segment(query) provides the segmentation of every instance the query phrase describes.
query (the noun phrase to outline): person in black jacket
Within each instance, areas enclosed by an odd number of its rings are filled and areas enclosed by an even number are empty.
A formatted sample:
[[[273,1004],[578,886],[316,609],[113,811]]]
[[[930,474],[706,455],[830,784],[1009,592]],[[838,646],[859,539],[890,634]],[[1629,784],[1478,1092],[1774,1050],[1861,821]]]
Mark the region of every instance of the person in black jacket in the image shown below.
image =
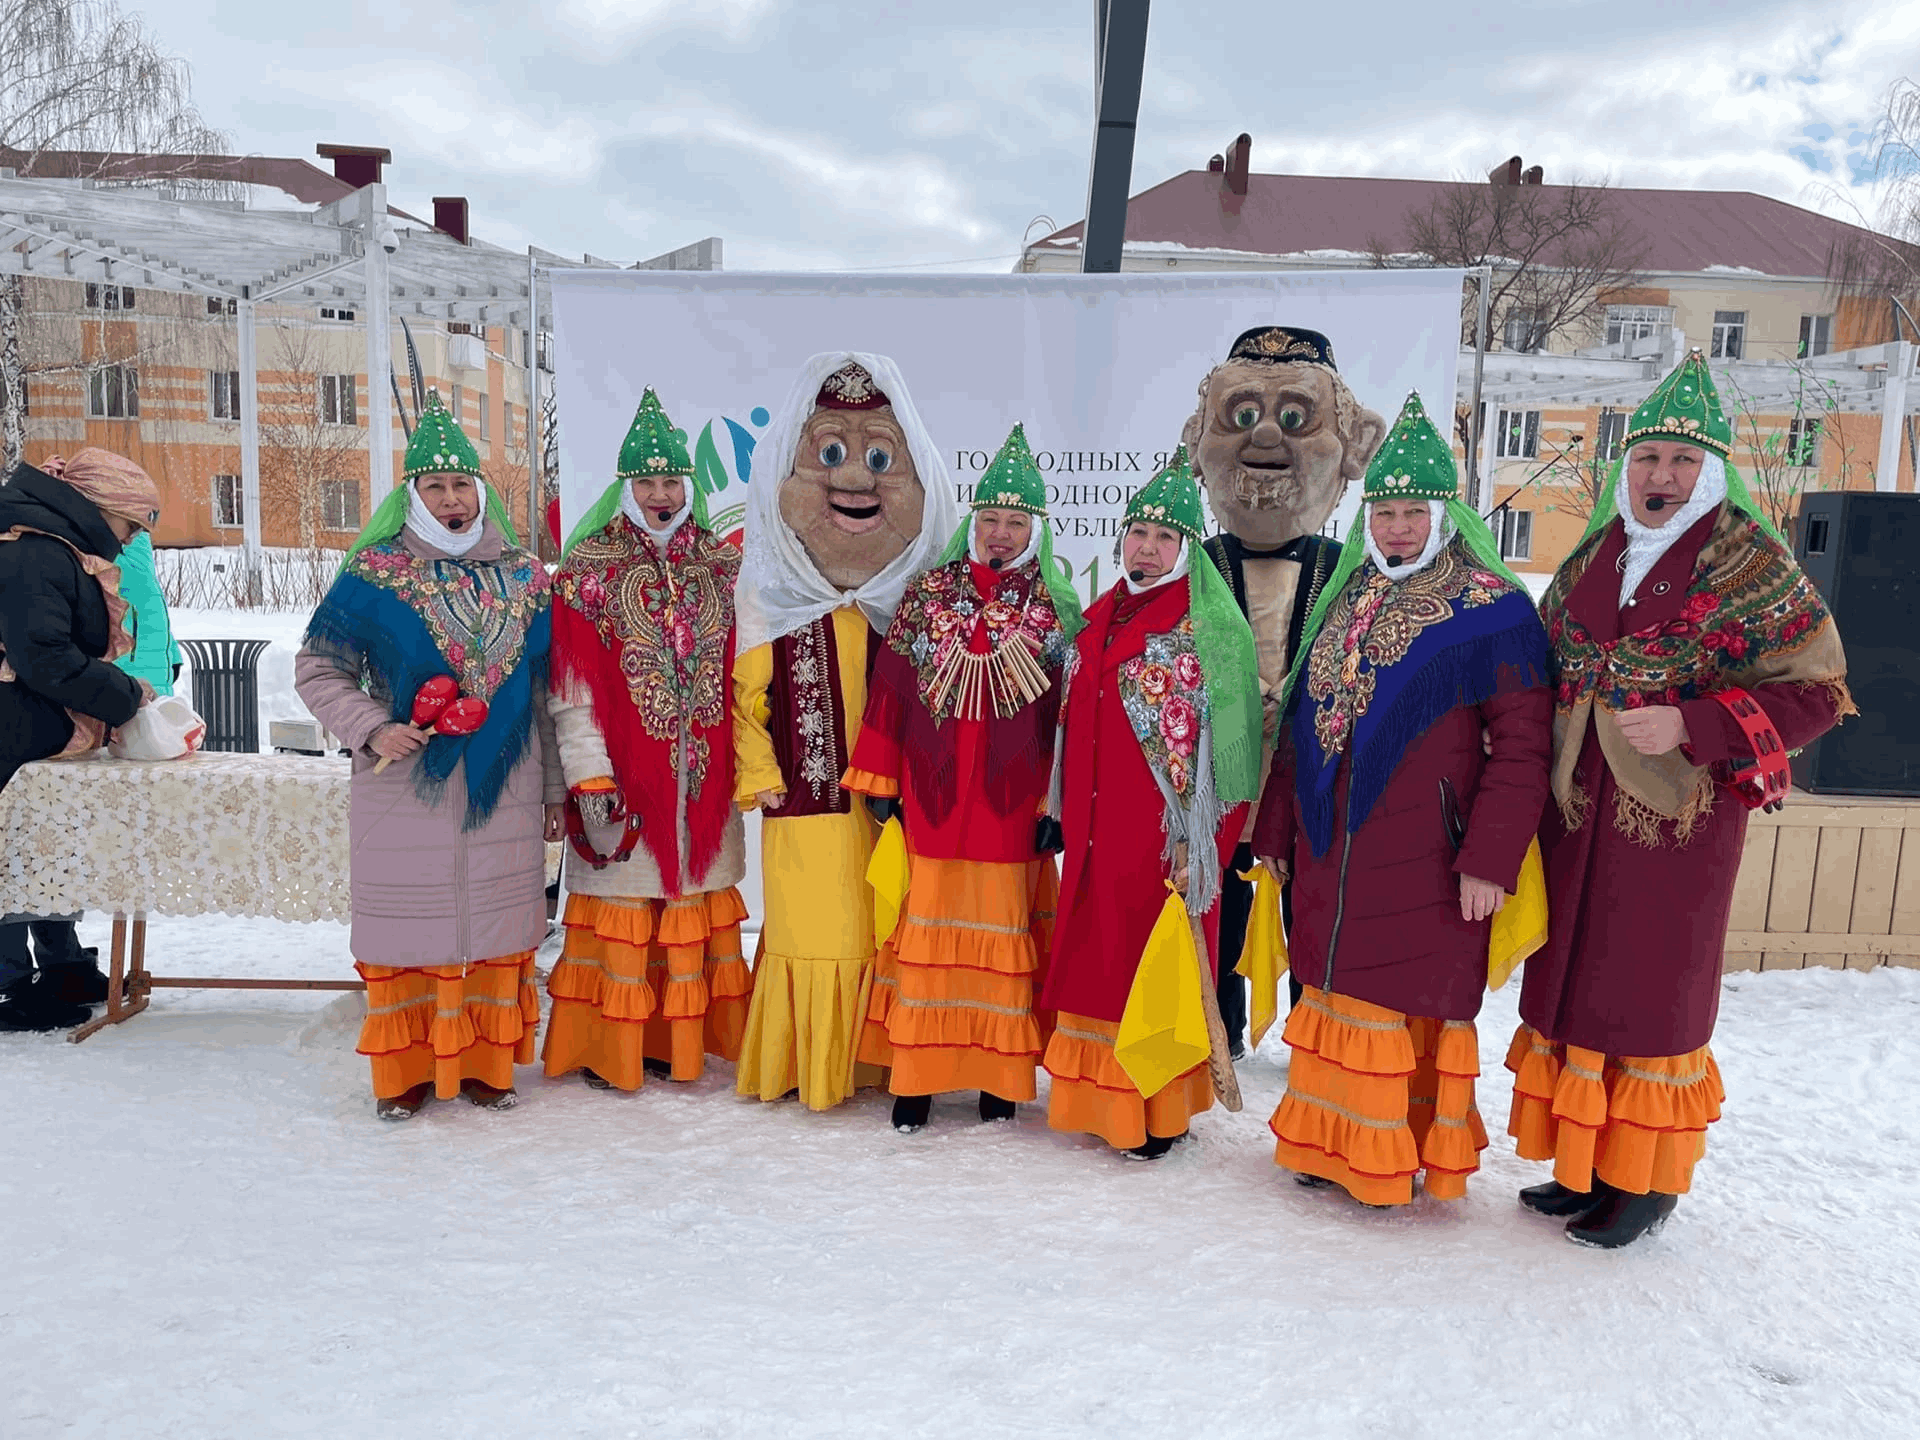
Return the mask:
[[[1202,544],[1254,629],[1269,743],[1261,773],[1270,759],[1275,704],[1309,612],[1339,560],[1341,545],[1316,533],[1325,527],[1347,486],[1361,478],[1388,429],[1382,417],[1361,405],[1336,370],[1330,341],[1317,331],[1269,324],[1246,331],[1235,340],[1226,359],[1200,381],[1197,406],[1182,436],[1222,532]],[[1246,987],[1236,971],[1251,905],[1253,885],[1239,876],[1254,867],[1249,828],[1222,880],[1217,1002],[1237,1060],[1243,1052],[1247,1010]],[[1282,896],[1286,921],[1291,924],[1290,896]]]
[[[152,697],[152,689],[109,662],[131,648],[113,562],[127,541],[158,518],[158,489],[142,469],[123,457],[89,447],[66,462],[50,459],[43,470],[20,464],[0,491],[0,787],[29,761],[95,749]],[[106,982],[90,952],[80,949],[72,917],[41,919],[1,916],[0,949],[0,1030],[49,1030],[83,1023],[89,1004],[105,999]],[[29,936],[39,969],[29,956]]]

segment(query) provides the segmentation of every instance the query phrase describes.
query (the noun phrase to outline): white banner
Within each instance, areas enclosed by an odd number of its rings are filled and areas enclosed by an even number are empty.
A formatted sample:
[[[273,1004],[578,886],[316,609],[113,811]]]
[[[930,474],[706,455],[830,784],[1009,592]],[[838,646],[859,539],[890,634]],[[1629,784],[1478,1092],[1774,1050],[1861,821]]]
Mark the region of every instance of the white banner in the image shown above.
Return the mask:
[[[563,535],[611,481],[617,454],[645,386],[654,386],[673,421],[688,434],[715,527],[724,534],[740,526],[745,485],[769,479],[754,453],[757,440],[806,357],[830,349],[878,352],[896,360],[965,504],[977,477],[1016,421],[1023,421],[1037,461],[1048,474],[1057,549],[1087,601],[1114,580],[1111,556],[1124,503],[1172,450],[1196,404],[1198,384],[1244,330],[1272,323],[1309,328],[1329,337],[1338,369],[1359,400],[1391,422],[1409,391],[1417,389],[1435,417],[1449,416],[1454,403],[1463,271],[1266,272],[1193,276],[1121,275],[885,276],[563,270],[552,272]],[[1356,500],[1350,496],[1335,519],[1343,529]]]
[[[716,531],[726,535],[740,526],[746,485],[779,481],[754,450],[804,360],[825,350],[878,352],[896,361],[965,505],[977,477],[1016,421],[1024,422],[1037,461],[1048,474],[1057,552],[1088,602],[1115,579],[1112,553],[1124,504],[1173,449],[1196,405],[1199,382],[1248,328],[1277,324],[1315,329],[1329,338],[1338,370],[1361,402],[1391,422],[1411,389],[1442,422],[1454,412],[1463,271],[1445,270],[1153,275],[900,276],[563,270],[551,272],[563,535],[611,482],[620,446],[645,387],[652,386],[689,441]],[[749,834],[749,872],[741,892],[757,918],[760,905],[757,834]],[[1333,522],[1343,531],[1358,498],[1350,493]]]

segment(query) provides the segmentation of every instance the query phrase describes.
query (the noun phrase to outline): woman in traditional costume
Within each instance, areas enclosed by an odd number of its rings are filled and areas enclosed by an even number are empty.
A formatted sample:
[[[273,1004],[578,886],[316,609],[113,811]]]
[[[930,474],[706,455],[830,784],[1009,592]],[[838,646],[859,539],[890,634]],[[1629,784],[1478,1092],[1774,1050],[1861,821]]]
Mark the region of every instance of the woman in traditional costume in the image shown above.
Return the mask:
[[[1044,479],[1033,459],[1022,426],[1017,425],[975,487],[973,506],[934,567],[911,583],[874,664],[862,729],[843,786],[901,810],[911,881],[891,944],[882,948],[860,1054],[867,1062],[890,1067],[894,1127],[909,1133],[927,1124],[934,1094],[977,1089],[981,1120],[1012,1119],[1017,1102],[1033,1100],[1043,1036],[1033,1008],[1035,976],[1042,962],[1035,933],[1036,894],[1047,904],[1053,863],[1042,849],[1054,825],[1041,820],[1051,771],[1061,665],[1083,621],[1070,583],[1054,562]]]
[[[878,826],[842,782],[858,735],[871,664],[908,583],[931,563],[958,520],[951,482],[896,367],[885,356],[831,351],[810,358],[755,453],[757,478],[749,490],[738,601],[739,647],[734,676],[735,799],[743,809],[759,808],[765,912],[756,960],[754,990],[737,1075],[738,1092],[770,1101],[794,1094],[812,1110],[830,1108],[883,1076],[874,1066],[857,1066],[856,1046],[867,1009],[875,952],[872,892],[865,876]]]
[[[647,388],[620,452],[615,481],[576,528],[554,582],[551,710],[570,798],[566,946],[548,981],[552,1006],[543,1054],[550,1077],[578,1069],[591,1087],[637,1090],[649,1072],[684,1082],[701,1077],[707,1053],[737,1060],[752,981],[741,954],[739,926],[746,912],[737,888],[745,866],[742,821],[734,802],[730,698],[737,550],[709,532],[684,438]]]
[[[1663,1224],[1688,1188],[1724,1094],[1709,1043],[1717,1016],[1724,941],[1751,806],[1785,794],[1746,778],[1757,756],[1801,748],[1853,712],[1840,637],[1822,600],[1728,462],[1734,435],[1698,349],[1631,416],[1625,460],[1614,467],[1585,535],[1557,572],[1542,602],[1556,678],[1552,797],[1542,830],[1551,919],[1549,943],[1526,964],[1519,1027],[1507,1063],[1516,1075],[1509,1129],[1523,1158],[1554,1161],[1554,1180],[1520,1192],[1524,1206],[1565,1221],[1575,1243],[1617,1249]]]
[[[1218,570],[1196,551],[1205,533],[1198,492],[1183,445],[1169,464],[1131,498],[1119,547],[1123,577],[1088,610],[1064,678],[1059,813],[1066,841],[1058,918],[1041,1004],[1058,1015],[1043,1061],[1052,1078],[1048,1122],[1056,1130],[1094,1135],[1142,1160],[1162,1156],[1214,1100],[1208,1066],[1200,1062],[1144,1094],[1115,1053],[1115,1043],[1147,942],[1175,883],[1207,938],[1207,988],[1212,988],[1222,870],[1238,842],[1246,805],[1259,787],[1262,717],[1254,637]]]
[[[1292,970],[1305,986],[1284,1030],[1291,1053],[1287,1089],[1271,1120],[1277,1161],[1305,1185],[1338,1185],[1367,1205],[1409,1204],[1416,1172],[1435,1198],[1460,1199],[1488,1140],[1474,1097],[1479,1058],[1475,1021],[1487,982],[1491,920],[1515,886],[1546,800],[1550,716],[1545,635],[1528,592],[1502,563],[1485,521],[1458,500],[1456,461],[1416,395],[1411,397],[1363,477],[1362,505],[1331,581],[1310,616],[1289,678],[1275,760],[1255,827],[1255,851],[1280,879],[1293,878]]]
[[[296,663],[296,690],[309,709],[353,754],[350,814],[353,955],[369,991],[358,1051],[370,1057],[378,1115],[404,1121],[434,1095],[500,1110],[515,1104],[513,1065],[532,1062],[538,1013],[532,961],[546,930],[544,840],[560,838],[564,787],[545,704],[550,622],[546,571],[517,541],[503,507],[481,480],[478,453],[433,393],[407,447],[403,483],[377,508],[312,619]],[[449,676],[465,700],[485,703],[484,722],[468,734],[431,734],[411,722],[418,691]]]

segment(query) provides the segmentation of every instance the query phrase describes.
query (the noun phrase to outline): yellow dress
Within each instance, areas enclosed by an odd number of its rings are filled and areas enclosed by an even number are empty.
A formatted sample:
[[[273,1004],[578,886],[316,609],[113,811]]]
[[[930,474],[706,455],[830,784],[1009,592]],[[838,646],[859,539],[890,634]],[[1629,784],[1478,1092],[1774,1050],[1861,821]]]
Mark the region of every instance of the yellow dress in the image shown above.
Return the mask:
[[[827,1110],[850,1096],[857,1086],[883,1083],[884,1070],[856,1061],[855,1050],[867,1007],[875,954],[872,893],[865,876],[878,829],[856,794],[847,813],[763,819],[761,833],[764,912],[755,963],[754,991],[737,1070],[737,1091],[773,1101],[797,1088],[802,1103],[814,1110]],[[775,757],[769,694],[773,678],[774,646],[758,646],[736,657],[733,684],[737,803],[743,811],[756,807],[759,792],[791,788]],[[837,653],[838,707],[848,755],[855,743],[866,703],[866,655],[871,629],[859,608],[846,605],[831,614]]]

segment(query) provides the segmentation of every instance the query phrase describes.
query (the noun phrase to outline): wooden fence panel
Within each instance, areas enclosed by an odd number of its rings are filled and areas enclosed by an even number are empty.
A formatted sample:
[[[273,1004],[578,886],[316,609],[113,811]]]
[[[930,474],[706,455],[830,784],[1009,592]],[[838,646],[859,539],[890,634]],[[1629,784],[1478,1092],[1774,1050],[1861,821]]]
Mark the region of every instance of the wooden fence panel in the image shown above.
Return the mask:
[[[1766,930],[1801,936],[1808,931],[1813,896],[1814,878],[1821,833],[1816,827],[1780,826],[1777,839]],[[1803,968],[1806,955],[1795,949],[1766,950],[1761,959],[1761,970]]]
[[[1901,855],[1903,830],[1888,828],[1870,828],[1862,830],[1852,909],[1851,933],[1872,935],[1891,934],[1892,908]],[[1884,957],[1868,953],[1851,953],[1846,958],[1847,968],[1870,969],[1884,961]]]
[[[1851,930],[1853,899],[1862,831],[1854,826],[1824,826],[1818,833],[1818,848],[1807,928],[1810,933],[1844,935]],[[1844,967],[1846,954],[1838,951],[1807,952],[1803,964],[1837,968]]]

